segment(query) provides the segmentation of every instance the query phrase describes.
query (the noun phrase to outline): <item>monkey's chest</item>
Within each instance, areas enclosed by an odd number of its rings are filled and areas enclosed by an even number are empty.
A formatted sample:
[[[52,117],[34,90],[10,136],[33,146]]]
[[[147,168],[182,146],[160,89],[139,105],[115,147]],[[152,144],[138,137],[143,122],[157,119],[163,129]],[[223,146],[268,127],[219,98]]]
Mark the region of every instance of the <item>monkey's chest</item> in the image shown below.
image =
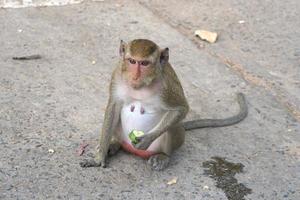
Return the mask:
[[[129,143],[131,143],[129,139],[129,133],[133,130],[143,131],[146,134],[160,121],[162,114],[155,109],[155,108],[150,105],[146,105],[139,101],[135,101],[128,104],[124,105],[121,112],[122,134],[122,139]]]

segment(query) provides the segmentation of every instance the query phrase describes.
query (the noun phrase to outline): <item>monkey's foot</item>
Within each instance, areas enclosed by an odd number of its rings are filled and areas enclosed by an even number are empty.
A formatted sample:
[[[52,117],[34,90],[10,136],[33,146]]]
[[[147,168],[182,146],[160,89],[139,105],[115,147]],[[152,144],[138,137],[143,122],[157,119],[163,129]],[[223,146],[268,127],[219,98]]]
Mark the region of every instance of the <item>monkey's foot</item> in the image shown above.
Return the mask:
[[[98,167],[102,166],[104,168],[106,167],[104,163],[100,162],[96,162],[95,160],[85,160],[81,162],[80,161],[80,166],[84,168],[91,167]]]
[[[108,156],[112,156],[116,154],[120,149],[121,145],[119,143],[115,142],[116,143],[111,143],[109,147],[108,154]]]
[[[158,171],[162,170],[166,168],[168,164],[170,159],[168,158],[170,157],[164,154],[157,154],[152,156],[151,156],[148,161],[149,166],[150,165],[152,169]]]

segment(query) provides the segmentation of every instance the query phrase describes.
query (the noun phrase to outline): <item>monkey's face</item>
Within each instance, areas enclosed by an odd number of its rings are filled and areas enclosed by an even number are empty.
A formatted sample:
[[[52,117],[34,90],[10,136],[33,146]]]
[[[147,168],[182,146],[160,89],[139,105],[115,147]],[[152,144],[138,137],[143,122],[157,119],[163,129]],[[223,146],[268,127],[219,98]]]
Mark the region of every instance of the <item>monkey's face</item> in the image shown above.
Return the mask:
[[[153,42],[149,40],[145,39],[136,39],[127,44],[125,42],[121,41],[119,50],[121,58],[122,68],[123,74],[125,79],[132,88],[139,89],[144,86],[148,86],[157,78],[159,78],[159,75],[162,75],[162,65],[168,62],[168,48],[162,50]]]
[[[126,78],[129,85],[134,88],[137,89],[141,88],[141,87],[150,85],[153,80],[156,76],[156,67],[154,62],[153,64],[153,59],[144,59],[146,58],[139,59],[141,58],[127,57],[129,58],[125,58],[125,67],[124,65],[125,71],[125,78]]]

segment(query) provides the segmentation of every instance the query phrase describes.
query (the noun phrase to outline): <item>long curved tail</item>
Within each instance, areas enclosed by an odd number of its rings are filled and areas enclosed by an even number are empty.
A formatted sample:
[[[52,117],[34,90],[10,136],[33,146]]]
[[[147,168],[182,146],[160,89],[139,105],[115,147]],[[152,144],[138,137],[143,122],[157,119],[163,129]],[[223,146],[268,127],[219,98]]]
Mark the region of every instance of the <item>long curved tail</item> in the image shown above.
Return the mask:
[[[183,126],[185,130],[189,130],[207,127],[220,127],[232,125],[237,123],[243,120],[247,116],[248,112],[248,108],[246,102],[245,97],[243,93],[237,93],[237,98],[240,108],[240,110],[238,114],[228,118],[222,119],[202,119],[183,122]]]

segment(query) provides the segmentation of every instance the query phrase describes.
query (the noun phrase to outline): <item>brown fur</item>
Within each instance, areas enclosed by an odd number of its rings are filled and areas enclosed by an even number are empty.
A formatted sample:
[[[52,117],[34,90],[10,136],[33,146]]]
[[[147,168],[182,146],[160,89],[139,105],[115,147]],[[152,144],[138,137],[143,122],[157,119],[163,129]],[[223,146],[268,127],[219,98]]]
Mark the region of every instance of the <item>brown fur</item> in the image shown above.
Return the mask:
[[[164,87],[162,95],[163,101],[168,105],[172,107],[181,106],[188,108],[188,104],[186,99],[184,95],[183,89],[177,76],[174,70],[169,63],[166,63],[164,67],[163,68],[163,72],[162,72],[164,83],[163,81]]]
[[[153,42],[149,40],[145,39],[137,39],[130,42],[129,47],[130,47],[129,51],[132,56],[144,58],[145,57],[147,57],[154,53],[157,49],[158,51],[158,46]]]
[[[174,70],[168,61],[169,55],[168,48],[161,51],[159,47],[152,41],[143,39],[138,39],[130,42],[128,45],[122,41],[120,47],[120,62],[113,74],[111,79],[109,95],[109,100],[106,108],[102,130],[100,136],[100,149],[96,153],[94,160],[88,160],[81,163],[81,167],[91,167],[100,166],[105,167],[106,159],[107,155],[116,153],[120,147],[117,137],[117,129],[122,126],[120,118],[120,114],[124,102],[113,95],[112,95],[119,84],[127,84],[135,89],[138,94],[141,88],[155,92],[160,96],[160,101],[155,101],[152,103],[164,113],[157,125],[151,129],[148,133],[143,136],[138,138],[139,142],[137,144],[133,144],[135,148],[145,150],[155,141],[159,141],[156,152],[159,154],[151,156],[148,161],[149,165],[156,170],[161,170],[166,167],[169,161],[169,157],[173,151],[177,149],[183,144],[185,137],[185,130],[203,127],[213,127],[231,125],[240,121],[246,117],[247,113],[247,106],[243,95],[239,93],[239,103],[241,107],[241,111],[238,115],[225,119],[219,119],[197,120],[181,123],[188,111],[189,107],[180,82]],[[134,70],[140,68],[128,68],[128,61],[125,56],[139,61],[146,60],[151,60],[151,64],[143,69],[143,73],[139,78],[138,89],[135,84],[130,84],[133,73],[139,72]],[[156,78],[163,85],[158,91],[151,89],[151,85]],[[127,83],[119,79],[127,80]],[[134,64],[129,66],[136,67]]]
[[[132,73],[129,69],[129,63],[126,59],[130,58],[139,61],[145,60],[150,62],[149,66],[146,67],[143,71],[140,83],[136,88],[137,89],[141,87],[150,85],[159,75],[161,73],[160,69],[156,66],[157,64],[157,56],[159,56],[159,48],[156,44],[149,40],[143,39],[138,39],[131,41],[127,46],[123,41],[124,54],[128,55],[124,59],[121,66],[123,72],[123,76],[129,83],[132,78]]]

